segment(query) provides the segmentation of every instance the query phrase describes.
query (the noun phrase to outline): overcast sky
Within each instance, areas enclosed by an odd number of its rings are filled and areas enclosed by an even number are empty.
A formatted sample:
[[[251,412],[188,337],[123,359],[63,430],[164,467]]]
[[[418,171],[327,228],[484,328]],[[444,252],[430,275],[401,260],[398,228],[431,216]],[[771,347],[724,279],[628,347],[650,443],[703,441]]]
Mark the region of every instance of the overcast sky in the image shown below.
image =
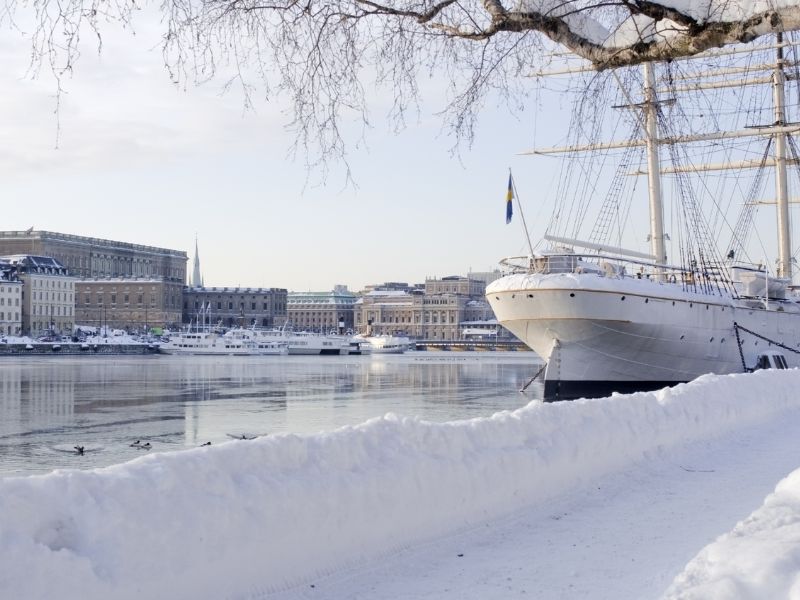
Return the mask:
[[[365,146],[353,149],[350,159],[357,187],[345,187],[343,167],[335,164],[324,185],[314,185],[320,173],[312,174],[310,186],[301,156],[293,162],[288,156],[292,138],[285,126],[290,116],[282,103],[255,102],[254,111],[245,111],[239,93],[221,94],[222,80],[183,90],[172,85],[161,61],[156,28],[142,21],[136,36],[109,28],[100,57],[88,43],[72,78],[66,81],[58,120],[55,114],[55,83],[46,73],[35,79],[25,76],[30,45],[18,32],[0,31],[0,54],[4,67],[0,73],[0,164],[3,204],[3,230],[42,229],[180,249],[192,255],[197,234],[203,274],[206,285],[277,286],[299,291],[330,289],[339,282],[357,291],[367,284],[390,280],[420,282],[427,276],[442,276],[494,269],[500,257],[522,253],[526,246],[518,216],[511,225],[505,225],[504,206],[508,168],[513,167],[522,197],[530,189],[528,224],[541,236],[545,208],[534,206],[533,195],[552,183],[550,173],[534,173],[535,161],[515,154],[532,146],[535,110],[513,118],[501,105],[487,105],[473,149],[463,147],[460,161],[449,153],[455,139],[444,135],[436,112],[444,106],[434,81],[422,105],[423,113],[399,135],[391,132],[380,97],[376,97]],[[549,116],[568,122],[568,110]]]
[[[322,185],[319,172],[307,174],[302,155],[295,160],[288,155],[294,138],[286,126],[292,118],[281,98],[267,104],[256,93],[254,109],[248,112],[237,90],[222,94],[223,80],[185,88],[173,86],[161,60],[158,19],[138,18],[136,35],[107,26],[101,55],[93,42],[86,42],[73,76],[65,81],[58,119],[55,112],[55,82],[46,72],[34,79],[26,75],[31,46],[23,34],[0,29],[0,175],[4,230],[42,229],[185,250],[192,258],[197,235],[205,285],[283,287],[296,291],[327,290],[340,283],[358,291],[368,284],[389,281],[420,282],[427,278],[494,269],[501,257],[528,253],[518,209],[511,225],[505,225],[505,202],[508,168],[512,167],[534,244],[541,238],[556,202],[565,207],[571,202],[558,187],[559,159],[518,155],[535,146],[553,146],[568,139],[573,95],[536,91],[537,79],[530,78],[530,99],[521,115],[512,115],[501,101],[486,102],[473,147],[462,146],[460,157],[451,155],[455,140],[442,131],[443,92],[435,79],[421,82],[424,93],[419,120],[412,116],[405,131],[394,133],[385,117],[393,97],[387,89],[371,98],[373,128],[366,133],[365,143],[350,147],[349,159],[356,185],[346,185],[343,165],[334,163]],[[647,252],[646,181],[641,177],[623,245],[637,251]],[[754,257],[774,256],[774,210],[761,210]],[[609,187],[580,165],[570,176],[591,181],[584,196],[604,198]],[[727,201],[728,220],[733,223],[742,202],[719,190],[710,195]],[[668,255],[678,257],[676,226],[667,205],[667,231],[672,233]],[[580,236],[588,237],[594,218],[589,212]],[[548,78],[546,86],[555,91],[565,84]],[[677,196],[667,184],[665,198]]]

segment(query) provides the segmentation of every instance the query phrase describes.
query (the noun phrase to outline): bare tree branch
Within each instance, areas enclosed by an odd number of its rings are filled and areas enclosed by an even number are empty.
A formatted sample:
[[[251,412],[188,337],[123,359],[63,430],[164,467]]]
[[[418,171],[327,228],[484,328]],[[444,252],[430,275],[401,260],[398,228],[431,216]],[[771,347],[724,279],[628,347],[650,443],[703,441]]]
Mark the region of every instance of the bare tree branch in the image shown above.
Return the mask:
[[[459,139],[472,140],[477,113],[489,91],[498,91],[512,105],[527,92],[521,78],[547,63],[554,43],[589,61],[598,70],[687,56],[727,44],[750,41],[765,34],[800,29],[800,4],[735,2],[731,0],[705,0],[692,3],[658,0],[160,0],[164,26],[163,55],[171,77],[177,82],[204,82],[225,72],[228,85],[240,85],[249,100],[257,89],[268,99],[280,93],[292,101],[291,125],[296,137],[296,148],[304,153],[311,166],[324,166],[329,159],[346,159],[348,145],[342,124],[360,123],[362,131],[371,125],[367,99],[377,88],[388,94],[387,115],[397,128],[404,125],[409,110],[416,109],[421,81],[440,81],[448,97],[443,110],[445,121]],[[31,34],[33,70],[49,69],[59,81],[75,67],[82,32],[91,32],[100,41],[101,30],[113,21],[129,28],[140,6],[133,0],[2,0],[0,22],[12,21],[20,11],[30,11],[37,26]]]

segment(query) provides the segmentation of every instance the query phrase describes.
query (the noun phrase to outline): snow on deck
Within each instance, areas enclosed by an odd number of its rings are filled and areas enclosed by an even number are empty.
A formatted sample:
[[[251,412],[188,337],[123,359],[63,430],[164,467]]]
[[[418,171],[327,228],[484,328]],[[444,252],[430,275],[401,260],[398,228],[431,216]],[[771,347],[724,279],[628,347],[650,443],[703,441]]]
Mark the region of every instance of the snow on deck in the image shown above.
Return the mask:
[[[117,598],[164,597],[201,599],[239,597],[273,591],[428,540],[588,487],[592,482],[676,446],[747,428],[800,408],[800,370],[725,376],[706,376],[694,382],[657,392],[556,404],[532,403],[523,409],[467,421],[436,424],[391,415],[356,426],[313,435],[278,435],[186,451],[151,455],[125,464],[92,471],[63,470],[48,475],[0,479],[0,588],[9,598]]]

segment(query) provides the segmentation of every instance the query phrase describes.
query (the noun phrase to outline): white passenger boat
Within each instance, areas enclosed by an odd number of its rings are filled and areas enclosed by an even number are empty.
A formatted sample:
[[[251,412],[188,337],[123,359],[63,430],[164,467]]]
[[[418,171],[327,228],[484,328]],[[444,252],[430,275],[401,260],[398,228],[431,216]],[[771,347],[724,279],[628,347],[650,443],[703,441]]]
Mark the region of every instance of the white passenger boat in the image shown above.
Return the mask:
[[[365,343],[369,345],[369,353],[374,354],[400,354],[406,352],[410,347],[411,343],[410,339],[406,337],[387,335],[357,335],[352,338],[361,344]]]
[[[212,355],[241,355],[250,356],[287,354],[288,350],[285,343],[266,341],[259,342],[246,336],[239,335],[235,331],[224,333],[209,331],[194,331],[178,332],[171,335],[168,342],[162,343],[159,348],[160,352],[166,354]]]
[[[352,336],[349,343],[350,347],[349,353],[352,355],[367,355],[372,353],[372,345],[368,342],[356,336]]]
[[[242,329],[240,335],[248,335],[258,343],[279,343],[287,345],[289,355],[347,355],[350,351],[350,337],[336,334],[320,334],[308,332],[297,332],[285,327],[280,329],[267,330],[257,329]]]
[[[631,214],[618,193],[631,179],[629,169],[619,170],[611,185],[616,185],[601,207],[588,241],[577,240],[578,224],[552,222],[540,251],[531,246],[529,255],[501,261],[512,272],[487,286],[486,296],[499,321],[545,360],[544,387],[545,399],[566,399],[656,388],[690,380],[706,373],[736,373],[771,364],[800,366],[800,305],[791,285],[793,261],[788,209],[787,164],[798,165],[800,157],[790,134],[800,133],[800,124],[786,116],[786,105],[798,106],[784,100],[785,64],[782,53],[785,45],[779,37],[775,66],[748,64],[754,75],[772,82],[774,105],[766,125],[749,123],[735,131],[681,136],[671,130],[661,133],[658,129],[689,121],[679,107],[681,92],[730,89],[731,85],[717,78],[709,88],[694,84],[684,69],[662,66],[663,77],[657,83],[654,64],[644,65],[644,97],[624,101],[623,110],[634,112],[631,122],[643,131],[642,140],[569,147],[571,161],[576,153],[645,146],[649,187],[649,253],[619,248],[623,224]],[[738,222],[725,230],[725,214],[716,220],[716,229],[705,223],[710,207],[700,208],[685,174],[732,168],[739,179],[747,167],[774,167],[778,224],[776,273],[771,274],[761,251],[747,247],[748,233],[754,228],[753,209],[759,202],[760,184],[736,184],[746,192]],[[758,152],[759,164],[694,165],[676,147],[679,143],[735,140],[744,154]],[[660,178],[663,172],[678,174],[669,222],[672,232],[665,233]],[[668,168],[660,167],[659,149],[667,147],[672,164]],[[716,244],[725,232],[731,238],[727,252],[720,253]],[[742,140],[756,140],[753,136],[767,136],[758,151],[754,141],[744,150]],[[666,89],[670,104],[658,102],[656,89]],[[709,203],[724,211],[721,198],[712,194]],[[724,105],[722,100],[706,100],[705,109]],[[781,352],[783,360],[773,360],[770,353]],[[639,166],[634,157],[628,156],[628,165]],[[544,149],[534,153],[558,152],[564,149]],[[743,95],[743,82],[734,87]],[[667,261],[668,249],[677,258]],[[754,114],[762,108],[756,100]]]

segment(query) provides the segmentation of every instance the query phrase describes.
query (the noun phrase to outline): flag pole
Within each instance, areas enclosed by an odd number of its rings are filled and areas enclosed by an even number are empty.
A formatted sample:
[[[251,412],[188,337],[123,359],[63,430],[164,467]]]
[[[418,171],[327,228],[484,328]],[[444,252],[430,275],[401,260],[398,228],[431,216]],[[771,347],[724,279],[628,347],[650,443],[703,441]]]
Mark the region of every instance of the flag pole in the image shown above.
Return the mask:
[[[524,230],[530,253],[531,259],[534,257],[534,253],[529,233],[522,208],[521,202],[519,197],[515,183],[513,179],[513,175],[510,167],[509,169],[509,176],[512,182],[513,194],[516,200]]]

